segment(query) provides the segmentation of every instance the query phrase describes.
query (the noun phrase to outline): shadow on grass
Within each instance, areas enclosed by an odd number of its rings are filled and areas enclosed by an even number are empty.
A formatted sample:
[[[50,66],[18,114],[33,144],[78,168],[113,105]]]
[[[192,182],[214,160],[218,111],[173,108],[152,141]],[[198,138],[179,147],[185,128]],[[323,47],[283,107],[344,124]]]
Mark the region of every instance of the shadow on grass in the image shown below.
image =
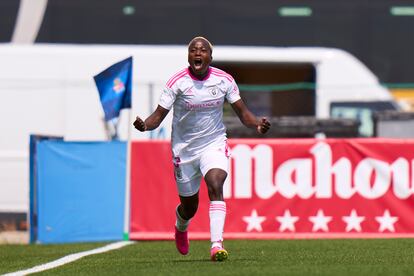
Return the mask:
[[[212,263],[216,263],[239,262],[254,261],[254,259],[246,258],[229,258],[228,260],[220,262],[221,261],[218,261],[216,262],[206,258],[198,259],[175,259],[170,262],[177,263],[185,263],[200,262],[204,263],[208,262]]]
[[[172,260],[172,262],[177,263],[185,263],[200,262],[212,262],[212,261],[208,259],[204,259],[205,258],[201,259],[186,259],[176,260],[178,259]]]

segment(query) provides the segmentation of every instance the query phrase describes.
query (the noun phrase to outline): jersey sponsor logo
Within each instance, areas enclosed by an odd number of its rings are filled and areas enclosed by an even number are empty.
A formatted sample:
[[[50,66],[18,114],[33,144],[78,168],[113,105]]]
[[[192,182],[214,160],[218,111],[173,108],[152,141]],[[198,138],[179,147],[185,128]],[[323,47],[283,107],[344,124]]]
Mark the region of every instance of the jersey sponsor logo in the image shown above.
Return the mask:
[[[211,101],[202,103],[196,103],[186,102],[185,105],[186,109],[189,110],[199,110],[203,109],[212,108],[216,107],[222,104],[222,101],[218,100],[213,100],[215,101]]]

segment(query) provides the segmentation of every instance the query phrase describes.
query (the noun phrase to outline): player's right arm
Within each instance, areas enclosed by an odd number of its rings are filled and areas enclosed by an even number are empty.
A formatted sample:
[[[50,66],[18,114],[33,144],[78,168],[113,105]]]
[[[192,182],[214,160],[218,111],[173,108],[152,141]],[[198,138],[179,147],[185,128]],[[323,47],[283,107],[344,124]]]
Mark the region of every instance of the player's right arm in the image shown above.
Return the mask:
[[[136,119],[133,124],[136,129],[142,132],[149,130],[152,130],[157,128],[168,114],[169,110],[159,105],[158,105],[155,111],[144,121],[138,116],[137,115]]]

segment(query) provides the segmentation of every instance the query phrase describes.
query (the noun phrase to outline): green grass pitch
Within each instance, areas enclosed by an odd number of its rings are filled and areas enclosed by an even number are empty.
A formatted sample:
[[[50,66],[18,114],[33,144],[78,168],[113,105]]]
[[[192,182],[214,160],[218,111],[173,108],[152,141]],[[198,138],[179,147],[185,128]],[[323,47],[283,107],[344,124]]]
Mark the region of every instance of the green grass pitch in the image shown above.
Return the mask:
[[[192,241],[190,245],[190,254],[182,257],[176,250],[173,241],[156,241],[138,242],[114,251],[85,257],[79,260],[38,274],[43,275],[193,275],[338,275],[414,275],[414,239],[336,239],[332,240],[229,240],[224,243],[229,253],[229,261],[218,263],[209,261],[209,241]],[[100,247],[105,244],[87,244],[43,245],[0,245],[0,274],[31,268],[36,265],[52,261],[69,254]]]

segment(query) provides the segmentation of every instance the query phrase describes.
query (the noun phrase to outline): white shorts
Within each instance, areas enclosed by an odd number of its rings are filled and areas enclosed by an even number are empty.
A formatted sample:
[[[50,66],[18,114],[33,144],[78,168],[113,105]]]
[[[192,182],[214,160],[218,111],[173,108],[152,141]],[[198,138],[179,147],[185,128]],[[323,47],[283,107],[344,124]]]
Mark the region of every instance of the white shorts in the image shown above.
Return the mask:
[[[201,178],[205,176],[210,169],[216,168],[221,169],[228,173],[229,163],[229,152],[227,146],[220,148],[215,147],[206,150],[202,153],[196,158],[190,161],[186,162],[181,162],[178,156],[173,159],[174,168],[174,172],[179,195],[186,197],[191,196],[195,194],[199,191],[200,186]]]

